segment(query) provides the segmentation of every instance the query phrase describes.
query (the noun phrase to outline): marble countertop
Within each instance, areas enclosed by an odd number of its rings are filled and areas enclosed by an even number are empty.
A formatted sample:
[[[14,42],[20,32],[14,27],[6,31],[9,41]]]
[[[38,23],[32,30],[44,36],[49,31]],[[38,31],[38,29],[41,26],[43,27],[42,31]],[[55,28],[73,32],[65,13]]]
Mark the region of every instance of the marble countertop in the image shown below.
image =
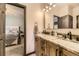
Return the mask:
[[[59,37],[49,35],[43,34],[40,33],[40,34],[35,35],[37,36],[44,39],[45,40],[50,41],[48,42],[54,43],[70,51],[79,55],[79,43],[75,43],[71,41],[65,40],[61,39],[63,38],[57,38]]]

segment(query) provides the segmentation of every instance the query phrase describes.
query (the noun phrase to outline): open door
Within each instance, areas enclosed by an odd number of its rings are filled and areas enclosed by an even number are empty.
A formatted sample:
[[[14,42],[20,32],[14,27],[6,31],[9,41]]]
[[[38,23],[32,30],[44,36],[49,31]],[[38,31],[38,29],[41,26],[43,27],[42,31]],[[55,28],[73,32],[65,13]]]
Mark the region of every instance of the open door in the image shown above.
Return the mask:
[[[0,4],[0,56],[4,56],[5,54],[5,4],[1,3]]]

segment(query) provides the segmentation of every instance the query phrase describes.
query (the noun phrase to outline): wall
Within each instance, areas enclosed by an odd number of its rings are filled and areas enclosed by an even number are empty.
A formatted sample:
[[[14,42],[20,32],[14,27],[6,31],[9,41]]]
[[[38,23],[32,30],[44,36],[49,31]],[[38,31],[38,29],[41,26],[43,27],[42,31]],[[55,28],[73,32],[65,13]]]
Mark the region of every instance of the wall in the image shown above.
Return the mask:
[[[38,28],[40,33],[43,29],[43,13],[41,9],[41,4],[37,3],[39,4],[34,3],[30,3],[26,4],[28,3],[22,5],[26,5],[26,36],[27,34],[26,39],[26,53],[29,53],[35,51],[34,46],[34,32],[33,34],[34,30],[34,23],[37,22],[38,24]]]
[[[24,12],[23,14],[24,10],[25,9],[20,8],[10,5],[6,4],[6,27],[9,26],[17,26],[19,30],[19,26],[20,26],[22,31],[24,31]]]
[[[73,17],[73,28],[76,28],[76,16],[79,15],[79,6],[78,5],[74,6],[75,5],[71,6],[67,5],[69,4],[65,4],[61,7],[59,6],[58,8],[58,4],[56,7],[52,8],[52,10],[45,14],[49,15],[50,16],[46,16],[46,27],[47,29],[47,24],[50,23],[50,26],[52,30],[53,28],[53,15],[56,15],[60,17],[67,15],[72,15]],[[52,21],[51,22],[51,20],[52,20]]]
[[[60,16],[68,15],[72,15],[73,17],[73,29],[59,29],[55,30],[57,29],[54,30],[61,33],[68,33],[70,30],[72,33],[73,34],[79,35],[78,31],[79,33],[79,29],[76,29],[76,16],[79,15],[79,5],[73,6],[75,5],[71,6],[67,5],[63,5],[63,7],[57,7],[57,5],[54,9],[53,7],[52,10],[50,12],[46,13],[46,29],[49,22],[50,24],[51,29],[53,29],[53,15],[56,15],[62,17]],[[51,20],[52,20],[52,21],[51,22]]]
[[[48,23],[50,23],[50,28],[53,29],[53,15],[59,16],[60,17],[66,15],[70,14],[69,13],[68,6],[66,5],[61,6],[63,7],[58,6],[60,7],[57,6],[53,8],[52,9],[52,10],[47,13],[46,14],[46,19],[45,17],[46,23],[46,29],[48,27]]]
[[[43,13],[41,9],[41,4],[39,3],[35,4],[37,3],[21,3],[26,6],[26,52],[27,54],[31,52],[35,51],[34,42],[34,32],[33,34],[34,30],[34,23],[37,22],[38,24],[38,28],[39,32],[42,32],[43,28]],[[17,12],[17,14],[18,14],[18,13]]]

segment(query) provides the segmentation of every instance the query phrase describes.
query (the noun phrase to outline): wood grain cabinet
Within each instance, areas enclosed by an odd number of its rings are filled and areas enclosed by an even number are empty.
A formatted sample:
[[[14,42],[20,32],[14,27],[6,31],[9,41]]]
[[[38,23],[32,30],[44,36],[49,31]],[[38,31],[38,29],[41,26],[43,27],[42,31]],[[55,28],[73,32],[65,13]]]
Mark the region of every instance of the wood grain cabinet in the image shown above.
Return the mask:
[[[39,56],[79,56],[79,53],[69,50],[59,45],[55,44],[52,42],[50,42],[42,38],[38,37],[36,37],[35,40],[35,47],[36,55]]]
[[[59,49],[57,45],[53,44],[50,42],[43,39],[39,37],[36,37],[35,40],[35,47],[36,55],[39,56],[55,56],[59,55]]]
[[[63,49],[62,52],[62,56],[78,56],[79,54],[74,53],[65,49]]]
[[[5,55],[2,53],[4,53],[3,48],[3,40],[0,40],[0,56],[1,56]]]
[[[0,4],[0,56],[4,56],[5,54],[5,46],[4,42],[5,38],[5,4],[1,3]]]
[[[41,38],[41,44],[40,42],[41,46],[41,51],[40,51],[42,56],[46,56],[46,40],[45,40]]]
[[[47,49],[46,47],[47,51],[46,51],[49,56],[55,56],[59,55],[59,50],[58,46],[50,42],[47,42]]]
[[[41,54],[40,52],[41,48],[40,42],[41,44],[40,39],[39,37],[35,37],[35,52],[37,56],[40,56]]]

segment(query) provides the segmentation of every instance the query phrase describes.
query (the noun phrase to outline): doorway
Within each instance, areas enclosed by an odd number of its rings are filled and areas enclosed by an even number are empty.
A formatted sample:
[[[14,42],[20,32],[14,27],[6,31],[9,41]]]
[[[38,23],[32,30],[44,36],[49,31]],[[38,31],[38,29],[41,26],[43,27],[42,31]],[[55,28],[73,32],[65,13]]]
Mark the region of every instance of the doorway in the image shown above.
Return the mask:
[[[6,13],[5,13],[6,15],[5,22],[6,20],[5,24],[6,22],[5,27],[5,55],[8,56],[21,56],[26,55],[26,7],[23,5],[16,3],[7,3],[6,6]]]

